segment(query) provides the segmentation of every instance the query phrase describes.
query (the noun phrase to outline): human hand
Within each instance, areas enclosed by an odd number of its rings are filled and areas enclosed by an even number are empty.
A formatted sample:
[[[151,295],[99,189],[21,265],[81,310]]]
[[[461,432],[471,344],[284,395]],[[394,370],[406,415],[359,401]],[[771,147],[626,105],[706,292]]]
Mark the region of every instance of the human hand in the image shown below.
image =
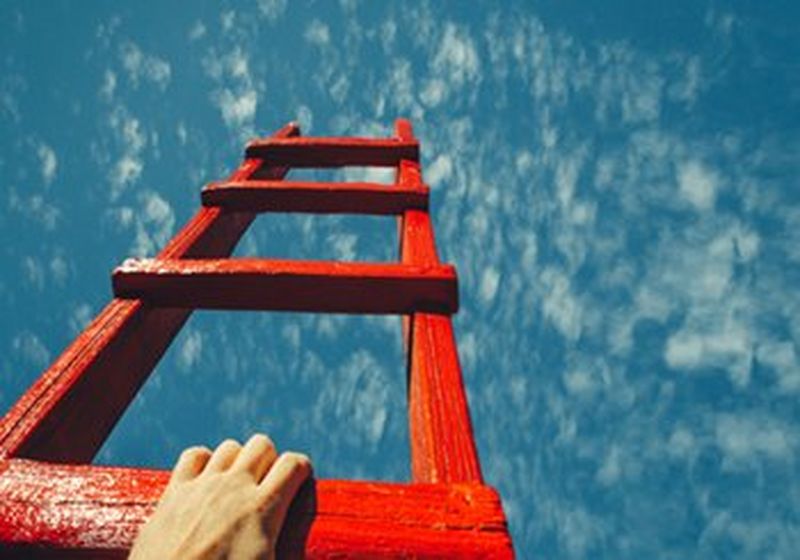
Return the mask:
[[[174,468],[169,482],[153,515],[141,530],[130,553],[129,560],[201,560],[220,559],[243,560],[274,558],[276,542],[288,508],[298,489],[311,472],[310,460],[304,455],[287,451],[278,456],[272,440],[262,434],[255,434],[243,447],[234,440],[223,441],[213,453],[205,447],[192,447],[183,452]]]

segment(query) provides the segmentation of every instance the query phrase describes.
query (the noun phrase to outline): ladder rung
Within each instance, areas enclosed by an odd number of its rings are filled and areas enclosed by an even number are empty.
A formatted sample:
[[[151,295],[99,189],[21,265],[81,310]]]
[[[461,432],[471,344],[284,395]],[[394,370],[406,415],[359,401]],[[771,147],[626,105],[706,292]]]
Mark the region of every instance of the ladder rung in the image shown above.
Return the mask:
[[[348,182],[344,183],[332,182],[246,181],[212,183],[202,190],[202,201],[205,206],[218,206],[237,211],[266,212],[348,213],[385,215],[400,214],[409,209],[427,210],[429,189],[423,185],[395,186],[371,183]]]
[[[246,147],[246,158],[261,158],[268,165],[298,167],[382,166],[397,166],[402,159],[418,160],[419,144],[414,140],[324,137],[294,137],[292,138],[267,138],[253,141]]]
[[[283,558],[329,559],[334,558],[514,558],[499,497],[491,487],[474,484],[411,484],[325,480],[316,480],[301,488],[289,511],[278,543],[278,557]],[[58,465],[18,459],[0,460],[0,558],[125,558],[140,526],[152,511],[167,484],[169,471],[83,465]]]
[[[222,309],[301,311],[342,313],[403,314],[420,311],[447,314],[456,313],[458,306],[456,271],[451,265],[406,265],[398,263],[360,263],[321,261],[275,260],[249,258],[232,259],[128,259],[113,272],[112,279],[115,297],[141,299],[148,303],[164,307]]]

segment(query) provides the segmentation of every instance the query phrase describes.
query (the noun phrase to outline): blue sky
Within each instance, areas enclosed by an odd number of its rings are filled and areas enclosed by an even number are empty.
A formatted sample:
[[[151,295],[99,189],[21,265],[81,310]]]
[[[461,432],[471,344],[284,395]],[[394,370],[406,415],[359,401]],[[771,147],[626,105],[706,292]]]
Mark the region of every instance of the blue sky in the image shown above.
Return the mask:
[[[794,2],[609,2],[401,3],[260,1],[247,3],[5,2],[0,7],[0,230],[4,239],[0,272],[0,408],[6,409],[110,298],[109,271],[129,255],[153,255],[198,208],[200,188],[239,164],[244,141],[298,119],[306,134],[388,136],[396,116],[410,117],[421,140],[440,253],[459,269],[462,309],[454,321],[486,480],[500,490],[520,558],[790,558],[800,546],[800,366],[797,361],[800,338],[800,35],[795,31],[800,9]],[[199,312],[190,320],[102,450],[98,463],[170,466],[181,447],[266,430],[281,447],[307,450],[322,477],[404,480],[408,475],[404,374],[398,318]],[[391,218],[262,216],[240,244],[236,254],[354,260],[394,260],[397,230]],[[294,177],[392,179],[383,172],[352,169],[341,172],[299,172]]]

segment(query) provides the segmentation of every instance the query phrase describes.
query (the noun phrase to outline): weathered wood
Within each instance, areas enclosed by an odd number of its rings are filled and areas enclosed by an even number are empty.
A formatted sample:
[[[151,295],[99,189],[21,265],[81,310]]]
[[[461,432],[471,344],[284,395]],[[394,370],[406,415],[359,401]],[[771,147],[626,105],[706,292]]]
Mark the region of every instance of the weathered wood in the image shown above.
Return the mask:
[[[218,206],[230,210],[257,212],[345,213],[387,215],[399,214],[408,209],[428,209],[428,187],[421,184],[394,187],[376,183],[349,182],[345,183],[280,181],[251,181],[213,183],[202,190],[202,203],[207,206]]]
[[[145,306],[140,301],[115,299],[108,304],[84,331],[18,400],[0,421],[0,457],[13,456],[74,463],[90,462],[97,451],[191,312],[178,309],[156,309]],[[256,215],[251,213],[229,213],[217,208],[202,208],[159,254],[162,258],[227,256]],[[261,160],[247,160],[229,178],[234,181],[246,179],[263,166]],[[286,126],[276,134],[286,136],[296,135],[300,131],[294,126]],[[268,171],[275,180],[286,174],[286,168],[273,168]]]
[[[436,316],[425,313],[414,313],[403,327],[407,338],[408,364],[409,430],[411,442],[412,479],[417,482],[481,482],[482,478],[451,321],[450,317]],[[430,218],[427,212],[409,210],[404,213],[401,222],[401,259],[403,263],[417,265],[434,265],[439,263]],[[405,160],[398,167],[397,184],[404,185],[420,183],[422,179],[418,162]],[[409,121],[399,120],[396,125],[396,136],[406,140],[414,137]]]
[[[262,159],[268,165],[296,167],[386,166],[396,166],[402,159],[419,160],[419,147],[416,140],[329,137],[297,137],[295,138],[270,138],[255,140],[246,147],[246,157]]]
[[[278,545],[279,558],[331,559],[402,558],[511,558],[513,554],[502,509],[497,494],[489,487],[476,484],[409,484],[320,480],[305,485],[292,506]],[[124,558],[141,524],[152,512],[168,480],[169,472],[115,467],[53,465],[14,458],[0,463],[0,557]]]
[[[143,299],[150,304],[167,307],[349,313],[375,313],[398,314],[421,310],[437,313],[454,313],[458,306],[456,270],[451,266],[438,264],[417,266],[394,263],[365,263],[322,261],[275,260],[246,258],[233,259],[168,260],[154,259],[129,259],[113,272],[113,286],[116,297]]]

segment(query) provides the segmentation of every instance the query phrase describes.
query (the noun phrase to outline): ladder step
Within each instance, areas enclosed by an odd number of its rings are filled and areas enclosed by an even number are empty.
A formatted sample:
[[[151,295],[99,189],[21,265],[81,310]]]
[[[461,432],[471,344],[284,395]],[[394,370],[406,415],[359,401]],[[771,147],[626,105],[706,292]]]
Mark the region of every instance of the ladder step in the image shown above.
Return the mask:
[[[113,271],[112,280],[115,297],[140,300],[163,307],[250,310],[301,311],[338,313],[403,314],[419,312],[454,314],[458,307],[457,280],[455,269],[452,265],[406,265],[399,263],[359,263],[322,261],[274,260],[251,258],[232,259],[129,259]]]
[[[366,138],[314,137],[294,137],[292,138],[268,138],[255,140],[246,146],[246,158],[261,158],[267,165],[278,166],[305,167],[379,166],[397,166],[402,159],[418,161],[419,147],[416,140],[380,139]]]
[[[491,487],[474,484],[411,484],[325,480],[316,480],[304,485],[290,508],[278,544],[278,558],[330,559],[379,558],[479,558],[512,559],[513,551],[499,497]],[[168,471],[85,465],[59,465],[21,459],[0,460],[0,558],[125,558],[140,527],[153,510],[169,479]]]
[[[394,186],[375,183],[347,182],[333,182],[253,181],[254,180],[212,183],[202,190],[202,199],[204,206],[218,206],[237,211],[268,212],[350,213],[387,215],[398,214],[410,209],[427,210],[429,189],[425,185]]]

